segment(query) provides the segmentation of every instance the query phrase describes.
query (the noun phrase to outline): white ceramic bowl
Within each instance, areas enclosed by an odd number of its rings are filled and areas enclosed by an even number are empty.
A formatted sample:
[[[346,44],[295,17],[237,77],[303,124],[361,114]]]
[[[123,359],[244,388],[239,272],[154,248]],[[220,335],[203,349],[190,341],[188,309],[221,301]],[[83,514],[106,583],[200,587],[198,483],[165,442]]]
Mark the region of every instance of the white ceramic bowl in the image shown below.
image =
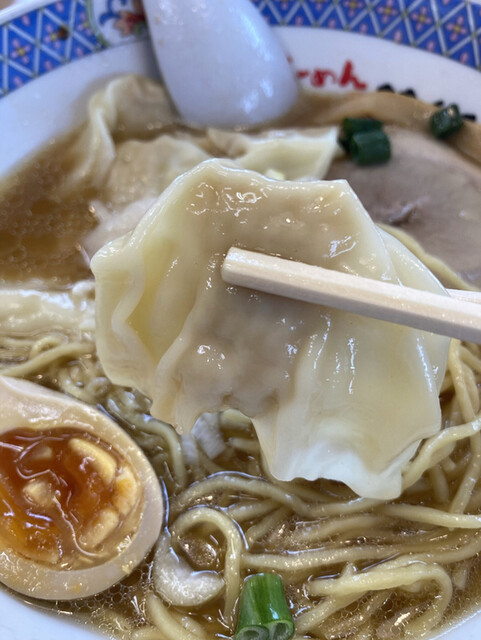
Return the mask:
[[[481,5],[467,0],[252,0],[277,31],[302,83],[317,89],[330,91],[373,90],[389,85],[396,92],[411,92],[427,102],[458,102],[462,113],[481,116]],[[16,5],[0,12],[0,176],[5,174],[50,139],[82,121],[89,96],[116,75],[134,72],[156,77],[157,73],[139,0],[36,0]],[[68,634],[69,640],[90,640],[100,637],[95,632],[75,625],[55,615],[49,615],[0,591],[0,640],[55,640]],[[481,617],[480,613],[442,635],[444,640],[477,640],[481,635]]]

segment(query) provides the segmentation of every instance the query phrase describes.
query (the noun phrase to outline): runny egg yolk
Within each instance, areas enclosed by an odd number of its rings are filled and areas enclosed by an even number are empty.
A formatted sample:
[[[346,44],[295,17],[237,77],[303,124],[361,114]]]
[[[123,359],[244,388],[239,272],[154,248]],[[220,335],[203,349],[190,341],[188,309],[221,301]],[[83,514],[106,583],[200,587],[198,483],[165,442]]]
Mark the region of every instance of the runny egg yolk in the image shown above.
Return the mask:
[[[111,445],[88,433],[74,428],[41,429],[19,428],[3,433],[0,438],[0,543],[29,559],[56,567],[76,569],[103,561],[132,530],[141,504],[141,487],[133,468]]]

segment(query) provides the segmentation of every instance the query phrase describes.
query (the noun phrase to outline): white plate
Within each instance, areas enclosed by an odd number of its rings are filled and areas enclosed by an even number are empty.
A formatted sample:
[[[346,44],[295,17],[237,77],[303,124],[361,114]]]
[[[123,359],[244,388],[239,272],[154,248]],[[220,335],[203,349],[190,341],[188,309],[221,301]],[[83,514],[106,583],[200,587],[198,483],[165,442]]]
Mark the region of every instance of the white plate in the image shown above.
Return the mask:
[[[311,87],[333,91],[373,90],[389,84],[397,92],[411,91],[426,101],[458,102],[463,114],[472,114],[481,120],[481,77],[477,69],[481,66],[481,8],[478,3],[456,0],[253,0],[277,31],[302,82]],[[35,0],[16,5],[0,12],[0,176],[6,174],[36,149],[83,120],[88,97],[109,79],[123,73],[142,73],[153,77],[157,74],[138,0],[60,0],[53,2]],[[65,635],[71,640],[93,640],[99,634],[72,624],[67,619],[47,614],[0,590],[0,640],[57,640]],[[481,613],[443,635],[443,640],[478,640],[481,634]]]

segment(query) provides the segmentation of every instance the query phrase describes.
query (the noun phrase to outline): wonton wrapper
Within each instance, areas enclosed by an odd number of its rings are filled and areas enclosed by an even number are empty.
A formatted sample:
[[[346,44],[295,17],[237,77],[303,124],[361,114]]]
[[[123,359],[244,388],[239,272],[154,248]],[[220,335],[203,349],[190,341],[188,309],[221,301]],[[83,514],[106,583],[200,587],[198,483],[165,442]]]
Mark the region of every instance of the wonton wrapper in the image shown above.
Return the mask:
[[[116,207],[148,197],[157,196],[177,177],[201,162],[211,157],[197,145],[187,140],[178,139],[168,135],[161,135],[153,140],[147,141],[129,140],[117,146],[115,161],[112,165],[103,193],[105,198]]]
[[[337,142],[338,134],[338,127],[325,127],[316,129],[280,130],[272,130],[255,135],[211,129],[208,132],[208,137],[220,150],[224,152],[240,166],[266,175],[278,173],[281,178],[291,180],[320,179],[324,178],[334,158],[343,153]]]
[[[151,141],[141,141],[133,140],[118,145],[102,195],[103,201],[108,202],[109,209],[100,202],[93,202],[92,207],[100,224],[88,234],[82,244],[90,257],[107,242],[133,229],[150,207],[153,200],[177,177],[209,157],[201,148],[188,141],[178,140],[171,136],[163,135]]]
[[[82,335],[93,336],[95,328],[94,315],[93,283],[89,281],[78,281],[70,290],[48,290],[38,289],[25,283],[22,287],[6,287],[0,288],[0,295],[2,303],[0,307],[0,336],[34,336],[44,332],[65,331],[74,339],[80,339]]]
[[[146,78],[131,75],[119,78],[110,82],[104,90],[98,92],[90,99],[88,107],[88,120],[85,126],[80,129],[69,144],[63,163],[68,170],[66,179],[56,192],[59,197],[64,197],[76,189],[88,187],[100,188],[104,185],[117,154],[115,134],[132,137],[145,135],[150,128],[157,128],[175,123],[177,119],[164,90],[160,85]]]
[[[114,80],[93,96],[89,102],[87,123],[75,133],[65,150],[62,165],[68,168],[65,178],[57,191],[58,196],[67,198],[75,191],[94,188],[97,192],[90,206],[99,223],[83,242],[89,257],[106,243],[133,229],[149,207],[152,199],[160,195],[173,180],[206,159],[227,154],[240,166],[271,176],[292,179],[323,178],[334,156],[341,151],[337,143],[337,127],[263,132],[253,135],[212,130],[206,136],[202,131],[185,128],[172,130],[178,119],[161,85],[147,78],[131,75]],[[152,131],[161,133],[151,139]]]
[[[444,375],[449,339],[348,313],[227,285],[221,280],[220,267],[228,248],[234,245],[359,275],[441,293],[445,290],[425,267],[396,240],[377,229],[346,181],[282,182],[208,160],[175,181],[156,202],[133,232],[100,249],[91,263],[96,279],[98,352],[107,374],[116,383],[136,387],[153,399],[152,415],[188,432],[200,414],[233,406],[252,418],[270,472],[279,479],[324,477],[342,481],[363,496],[388,499],[400,494],[402,468],[413,455],[421,439],[440,430],[439,388]]]

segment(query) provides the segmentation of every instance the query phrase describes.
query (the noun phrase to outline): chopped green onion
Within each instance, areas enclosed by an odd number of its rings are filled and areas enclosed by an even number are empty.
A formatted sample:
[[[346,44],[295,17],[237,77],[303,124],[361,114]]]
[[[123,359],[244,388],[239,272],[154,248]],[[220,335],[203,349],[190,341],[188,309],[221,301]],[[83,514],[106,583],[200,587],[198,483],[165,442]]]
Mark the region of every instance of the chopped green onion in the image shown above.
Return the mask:
[[[458,106],[456,104],[452,104],[435,112],[430,119],[430,127],[433,135],[439,138],[444,138],[459,130],[463,126],[464,121],[460,114]]]
[[[384,131],[380,130],[373,130],[364,132],[357,133],[352,136],[349,146],[349,151],[353,161],[360,165],[371,165],[384,163],[388,161],[390,157],[390,143],[388,138]]]
[[[382,129],[383,123],[377,119],[369,118],[355,118],[345,117],[342,122],[342,136],[338,141],[351,156],[354,162],[361,165],[370,165],[383,163],[390,159],[390,144],[387,136]]]
[[[344,135],[344,139],[349,143],[354,134],[369,131],[382,129],[382,122],[372,118],[355,118],[345,117],[342,122],[342,130]]]
[[[280,575],[270,573],[252,575],[246,579],[241,596],[240,601],[237,629],[235,635],[235,640],[289,640],[294,634],[294,624],[288,608]]]

